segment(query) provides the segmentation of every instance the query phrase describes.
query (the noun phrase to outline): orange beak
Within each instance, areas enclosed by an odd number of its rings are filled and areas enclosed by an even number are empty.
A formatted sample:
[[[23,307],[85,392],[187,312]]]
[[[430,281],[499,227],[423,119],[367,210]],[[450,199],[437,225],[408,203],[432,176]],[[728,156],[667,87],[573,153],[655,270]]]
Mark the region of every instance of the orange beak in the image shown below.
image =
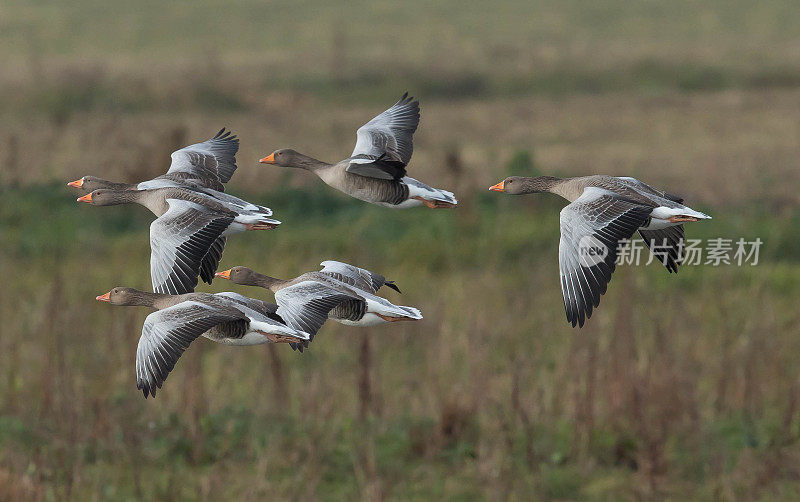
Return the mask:
[[[82,187],[84,180],[82,177],[81,179],[70,182],[66,185],[76,188],[82,188]]]
[[[110,302],[110,292],[109,292],[102,295],[97,296],[96,299],[97,300],[99,301]]]
[[[488,190],[502,192],[504,191],[504,181],[502,181],[498,183],[488,188],[490,189]]]
[[[271,154],[259,160],[260,163],[269,164],[275,164],[274,153]]]
[[[90,193],[76,199],[78,200],[76,201],[81,202],[92,203],[92,194]]]
[[[215,273],[215,277],[219,277],[225,279],[230,280],[230,273],[231,269],[230,269],[220,272]]]

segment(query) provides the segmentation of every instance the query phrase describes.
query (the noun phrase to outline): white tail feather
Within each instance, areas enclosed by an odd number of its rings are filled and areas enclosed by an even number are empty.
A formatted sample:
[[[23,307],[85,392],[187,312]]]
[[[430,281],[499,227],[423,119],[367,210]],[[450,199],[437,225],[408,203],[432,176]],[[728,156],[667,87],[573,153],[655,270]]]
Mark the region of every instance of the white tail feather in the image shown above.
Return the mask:
[[[420,197],[429,200],[435,200],[455,204],[459,203],[452,192],[431,187],[413,178],[406,176],[401,180],[409,187],[409,198],[415,197]]]

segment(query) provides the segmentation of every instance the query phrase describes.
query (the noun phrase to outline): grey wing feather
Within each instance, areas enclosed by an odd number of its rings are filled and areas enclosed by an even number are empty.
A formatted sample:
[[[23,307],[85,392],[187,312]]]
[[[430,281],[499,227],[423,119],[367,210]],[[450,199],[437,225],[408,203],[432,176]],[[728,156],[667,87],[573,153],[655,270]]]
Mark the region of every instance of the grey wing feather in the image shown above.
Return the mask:
[[[221,297],[234,302],[251,309],[276,321],[273,316],[277,310],[277,305],[252,298],[233,292],[223,292],[221,293],[216,293],[215,296]]]
[[[273,213],[271,209],[267,207],[252,203],[229,194],[208,188],[196,188],[193,190],[204,195],[212,197],[218,202],[222,204],[231,210],[242,213],[258,213],[264,216],[271,216]]]
[[[204,142],[187,146],[172,153],[172,163],[167,173],[188,172],[203,178],[217,179],[222,183],[227,183],[237,168],[235,157],[239,147],[239,139],[223,128],[212,138]]]
[[[401,180],[407,175],[405,164],[399,161],[390,161],[366,155],[359,155],[348,159],[350,162],[346,169],[347,172],[361,176],[372,178],[388,180]]]
[[[410,161],[413,151],[413,134],[417,129],[420,117],[419,110],[419,103],[406,93],[394,105],[358,129],[357,134],[357,142],[351,157],[358,162],[366,164],[374,160],[382,160],[399,163],[405,166]]]
[[[682,197],[670,194],[664,191],[660,191],[637,179],[632,177],[619,177],[618,179],[625,181],[633,188],[640,193],[644,195],[660,197],[674,202],[682,204],[684,200]]]
[[[657,258],[663,263],[670,273],[677,273],[678,267],[683,260],[685,243],[684,233],[684,229],[683,225],[675,225],[663,229],[653,230],[638,230],[644,242]]]
[[[209,262],[203,262],[208,252],[234,219],[233,215],[212,212],[197,204],[184,200],[168,199],[169,210],[152,223],[150,229],[151,257],[151,278],[154,292],[160,293],[177,294],[192,292],[196,286],[202,266],[209,267]]]
[[[329,312],[338,305],[346,301],[355,300],[360,300],[358,295],[344,291],[323,283],[311,280],[305,280],[281,289],[275,293],[275,300],[278,305],[277,314],[286,321],[287,325],[295,329],[309,333],[313,335],[317,332],[328,318]]]
[[[369,271],[346,263],[331,260],[327,260],[319,264],[323,267],[321,272],[349,285],[373,293],[377,292],[387,281],[384,276]]]
[[[608,191],[596,188],[587,188],[581,196],[561,211],[560,220],[561,235],[559,247],[559,263],[561,283],[567,319],[573,326],[582,326],[599,304],[600,296],[604,294],[615,268],[619,243],[622,239],[629,239],[647,220],[652,209],[624,199]]]
[[[226,237],[218,237],[214,242],[209,250],[201,261],[200,274],[201,279],[208,284],[212,284],[215,272],[216,272],[223,253],[226,242]]]
[[[156,389],[160,388],[182,354],[195,339],[213,327],[222,323],[237,324],[239,330],[245,329],[249,322],[246,316],[232,308],[219,308],[195,301],[186,301],[159,311],[151,313],[145,320],[137,349],[136,366],[137,388],[141,390],[145,397],[156,395]]]

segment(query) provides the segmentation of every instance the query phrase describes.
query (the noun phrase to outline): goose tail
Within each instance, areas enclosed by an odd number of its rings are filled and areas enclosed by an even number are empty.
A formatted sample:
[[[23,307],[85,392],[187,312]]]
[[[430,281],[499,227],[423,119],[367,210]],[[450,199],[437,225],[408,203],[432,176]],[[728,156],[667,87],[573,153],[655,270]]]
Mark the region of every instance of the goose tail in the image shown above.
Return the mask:
[[[426,201],[430,201],[434,202],[443,203],[442,207],[451,207],[458,204],[455,194],[449,191],[431,187],[413,178],[406,176],[401,180],[409,187],[409,199],[417,197]]]

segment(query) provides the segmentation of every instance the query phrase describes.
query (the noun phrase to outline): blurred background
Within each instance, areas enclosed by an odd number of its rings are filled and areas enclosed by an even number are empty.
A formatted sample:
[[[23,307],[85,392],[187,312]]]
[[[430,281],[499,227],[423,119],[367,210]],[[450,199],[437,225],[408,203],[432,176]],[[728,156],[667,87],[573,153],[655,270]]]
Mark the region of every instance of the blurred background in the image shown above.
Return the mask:
[[[800,416],[798,410],[800,254],[798,192],[800,174],[800,18],[791,0],[636,1],[350,2],[162,2],[4,0],[0,13],[0,500],[205,499],[349,500],[508,499],[612,500],[629,499],[776,500],[800,497]],[[226,347],[201,339],[190,347],[155,399],[144,400],[135,385],[133,357],[146,310],[102,305],[93,297],[119,285],[149,289],[149,213],[140,206],[97,208],[79,204],[65,182],[90,174],[118,181],[146,180],[167,170],[170,151],[211,137],[224,125],[240,136],[239,168],[227,191],[273,208],[284,224],[275,231],[244,234],[230,240],[220,267],[246,265],[274,276],[291,278],[330,258],[346,261],[394,278],[404,294],[384,293],[392,302],[420,307],[426,320],[359,330],[329,323],[304,355],[283,346]],[[672,277],[660,264],[619,268],[597,312],[581,331],[566,324],[557,273],[558,211],[564,203],[553,196],[514,198],[486,191],[508,174],[574,176],[595,173],[629,175],[685,197],[690,206],[713,215],[713,221],[687,225],[687,238],[763,239],[758,266],[688,266]],[[392,104],[406,89],[420,99],[422,117],[408,174],[458,195],[458,209],[393,211],[345,197],[307,173],[256,163],[258,158],[286,146],[335,162],[351,154],[357,128]],[[232,290],[269,300],[265,292],[216,281],[200,291]]]

